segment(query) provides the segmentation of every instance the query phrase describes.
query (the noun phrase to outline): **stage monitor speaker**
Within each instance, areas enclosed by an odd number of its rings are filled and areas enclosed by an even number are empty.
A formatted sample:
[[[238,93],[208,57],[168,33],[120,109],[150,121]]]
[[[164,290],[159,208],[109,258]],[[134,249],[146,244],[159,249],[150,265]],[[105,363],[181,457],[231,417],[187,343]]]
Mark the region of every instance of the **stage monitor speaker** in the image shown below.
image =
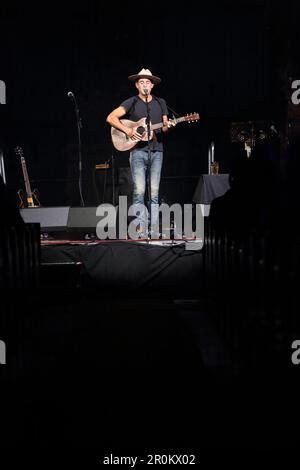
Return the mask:
[[[45,238],[57,238],[62,239],[62,237],[70,239],[80,239],[90,235],[96,237],[96,227],[102,216],[96,216],[97,206],[85,207],[67,207],[45,207],[21,209],[20,212],[25,223],[40,223],[41,227],[41,231]],[[116,222],[112,216],[111,220],[108,220],[108,225],[114,227]]]
[[[92,237],[92,238],[96,237],[96,228],[99,221],[105,216],[105,222],[111,227],[116,227],[117,222],[117,218],[112,215],[107,220],[108,214],[101,216],[97,215],[97,206],[91,207],[71,207],[69,212],[68,223],[68,233],[80,236],[86,238]],[[117,214],[118,208],[116,205],[116,210],[115,214]],[[108,204],[109,206],[112,204]]]
[[[67,230],[70,206],[63,206],[61,207],[46,207],[32,208],[20,209],[20,213],[25,223],[40,223],[41,229],[43,231],[58,231]]]
[[[99,218],[96,214],[97,207],[71,207],[69,212],[68,223],[68,230],[75,230],[82,231],[83,229],[86,231],[95,231],[98,220],[99,222]]]

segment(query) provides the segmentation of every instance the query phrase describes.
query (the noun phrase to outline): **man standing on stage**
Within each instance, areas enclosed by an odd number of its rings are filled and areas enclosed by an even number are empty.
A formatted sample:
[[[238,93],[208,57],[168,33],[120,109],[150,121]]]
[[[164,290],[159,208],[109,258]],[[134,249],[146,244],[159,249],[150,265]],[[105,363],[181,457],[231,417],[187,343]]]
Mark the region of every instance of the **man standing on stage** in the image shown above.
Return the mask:
[[[151,197],[151,205],[150,209],[151,217],[151,237],[156,239],[159,235],[159,215],[158,211],[159,199],[159,189],[163,156],[163,133],[167,131],[174,123],[168,120],[168,110],[165,100],[152,95],[152,90],[155,85],[160,83],[161,79],[151,73],[149,69],[142,69],[139,73],[128,77],[132,81],[134,82],[138,92],[136,96],[129,98],[122,102],[120,106],[113,110],[107,117],[107,121],[110,125],[123,132],[136,144],[130,153],[130,165],[133,183],[133,203],[139,213],[137,220],[137,231],[140,238],[147,238],[148,234],[148,221],[144,210],[145,206],[144,201],[147,179],[147,172],[150,172],[150,188],[148,187]],[[151,125],[162,123],[163,126],[153,131],[153,134],[149,140],[141,140],[141,135],[138,130],[127,126],[119,120],[124,117],[135,122],[143,118],[149,118]]]

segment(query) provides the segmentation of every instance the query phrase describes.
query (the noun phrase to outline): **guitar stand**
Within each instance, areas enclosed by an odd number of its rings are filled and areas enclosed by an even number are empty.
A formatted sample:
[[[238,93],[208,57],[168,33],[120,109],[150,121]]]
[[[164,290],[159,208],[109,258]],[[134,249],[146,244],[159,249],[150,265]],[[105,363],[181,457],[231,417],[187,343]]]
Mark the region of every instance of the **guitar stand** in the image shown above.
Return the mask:
[[[95,166],[95,170],[105,170],[104,177],[103,192],[102,197],[102,201],[100,202],[105,202],[107,179],[107,170],[111,169],[112,187],[112,203],[114,207],[116,203],[116,192],[115,171],[115,158],[113,154],[112,155],[105,163],[101,164],[96,164]],[[96,186],[96,190],[98,197],[98,199],[100,199],[99,194],[99,192]]]

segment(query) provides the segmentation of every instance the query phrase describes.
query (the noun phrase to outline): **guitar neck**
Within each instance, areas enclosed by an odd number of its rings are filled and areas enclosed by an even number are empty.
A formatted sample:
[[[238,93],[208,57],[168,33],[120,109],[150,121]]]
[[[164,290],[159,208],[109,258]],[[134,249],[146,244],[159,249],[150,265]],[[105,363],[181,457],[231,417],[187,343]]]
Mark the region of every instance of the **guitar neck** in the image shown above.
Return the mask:
[[[31,198],[32,200],[32,193],[30,184],[27,170],[26,163],[24,157],[21,157],[21,161],[23,173],[25,186],[27,195],[27,198]]]
[[[151,130],[155,130],[163,127],[164,124],[162,122],[160,123],[159,123],[151,125]]]
[[[151,130],[155,130],[163,127],[165,125],[161,122],[156,124],[151,125]],[[184,116],[182,117],[180,117],[172,120],[170,121],[175,121],[177,123],[182,122],[187,120],[188,119]]]

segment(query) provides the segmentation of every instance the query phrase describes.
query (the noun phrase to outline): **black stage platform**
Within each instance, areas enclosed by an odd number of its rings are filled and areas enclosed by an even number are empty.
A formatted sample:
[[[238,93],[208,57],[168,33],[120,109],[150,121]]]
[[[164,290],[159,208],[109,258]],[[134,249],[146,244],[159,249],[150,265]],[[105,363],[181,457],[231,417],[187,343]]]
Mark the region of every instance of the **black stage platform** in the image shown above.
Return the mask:
[[[100,286],[107,289],[116,287],[125,291],[129,291],[139,288],[161,291],[163,289],[171,290],[179,288],[186,292],[190,292],[200,287],[203,279],[202,258],[202,243],[196,240],[185,241],[151,241],[111,240],[107,241],[99,240],[89,242],[84,240],[73,241],[69,240],[54,240],[52,241],[42,241],[41,251],[42,265],[42,271],[44,275],[52,269],[61,270],[61,275],[66,276],[62,273],[71,272],[72,265],[79,274],[79,279],[75,273],[76,282],[83,286],[94,287]],[[55,279],[51,275],[51,282]]]

